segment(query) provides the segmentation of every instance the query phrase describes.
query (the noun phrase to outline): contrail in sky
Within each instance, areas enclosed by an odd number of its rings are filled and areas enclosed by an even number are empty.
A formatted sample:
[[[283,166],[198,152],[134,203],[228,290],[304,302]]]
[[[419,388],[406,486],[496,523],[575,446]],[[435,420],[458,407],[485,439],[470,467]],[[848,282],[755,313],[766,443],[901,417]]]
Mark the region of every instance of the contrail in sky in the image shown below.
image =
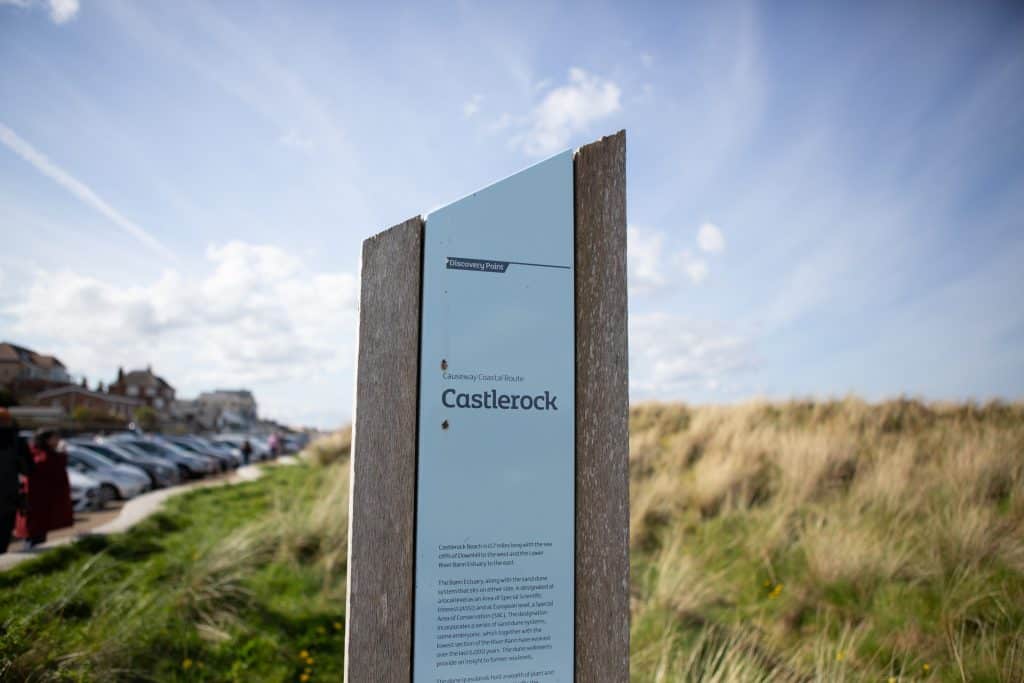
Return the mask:
[[[55,164],[4,124],[0,122],[0,142],[37,169],[70,192],[80,200],[106,217],[124,231],[150,248],[173,259],[171,251],[143,228],[124,216],[100,197],[89,187]]]

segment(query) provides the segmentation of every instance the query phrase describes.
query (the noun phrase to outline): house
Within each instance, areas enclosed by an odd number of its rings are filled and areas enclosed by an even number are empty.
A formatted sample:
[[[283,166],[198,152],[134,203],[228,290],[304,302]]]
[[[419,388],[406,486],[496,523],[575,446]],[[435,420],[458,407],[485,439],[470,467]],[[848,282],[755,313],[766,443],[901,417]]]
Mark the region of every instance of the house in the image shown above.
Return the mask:
[[[71,414],[78,408],[84,408],[101,413],[107,414],[127,421],[132,419],[135,409],[143,404],[139,399],[91,390],[81,386],[71,384],[41,392],[34,397],[34,403],[39,406],[58,407],[62,408],[66,413]]]
[[[63,363],[54,356],[39,353],[30,349],[8,342],[0,342],[0,387],[6,394],[19,400],[23,400],[41,391],[70,383],[72,379]]]
[[[0,386],[9,386],[20,380],[33,380],[57,384],[71,383],[71,378],[66,368],[56,356],[42,354],[21,346],[8,342],[0,342]]]
[[[154,374],[151,365],[144,370],[133,370],[126,373],[123,368],[119,368],[116,380],[110,383],[107,389],[107,393],[137,399],[142,404],[152,408],[161,413],[168,411],[175,399],[175,390],[168,382],[161,377]]]
[[[227,429],[238,430],[245,430],[252,427],[258,420],[258,407],[251,390],[241,389],[236,390],[218,389],[211,392],[203,392],[195,400],[198,418],[201,423]]]

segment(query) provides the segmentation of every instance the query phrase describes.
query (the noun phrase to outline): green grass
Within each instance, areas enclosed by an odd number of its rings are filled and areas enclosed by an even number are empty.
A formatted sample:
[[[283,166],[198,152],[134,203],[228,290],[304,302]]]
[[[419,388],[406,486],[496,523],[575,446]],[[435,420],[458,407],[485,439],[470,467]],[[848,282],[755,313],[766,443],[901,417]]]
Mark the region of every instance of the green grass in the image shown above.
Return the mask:
[[[873,406],[851,399],[842,402],[771,404],[697,408],[652,404],[631,411],[632,675],[633,681],[984,681],[1014,683],[1024,682],[1024,405],[930,405],[904,400]]]
[[[1024,682],[1024,405],[931,405],[905,400],[872,406],[852,399],[825,403],[802,402],[695,408],[681,405],[644,405],[631,410],[631,680],[638,682],[740,683],[825,681]],[[270,468],[263,479],[238,486],[199,491],[171,500],[165,510],[125,535],[81,541],[0,575],[0,679],[13,680],[304,681],[342,679],[349,439],[344,431],[310,449],[310,465]]]
[[[297,466],[269,468],[262,479],[230,487],[202,489],[169,500],[165,509],[122,536],[88,538],[51,552],[0,575],[0,680],[30,680],[291,681],[308,672],[311,680],[341,680],[345,583],[343,562],[324,563],[331,550],[322,542],[325,535],[293,520],[309,519],[346,477],[347,464],[324,467]],[[332,502],[341,504],[334,519],[345,535],[346,511],[336,496]]]

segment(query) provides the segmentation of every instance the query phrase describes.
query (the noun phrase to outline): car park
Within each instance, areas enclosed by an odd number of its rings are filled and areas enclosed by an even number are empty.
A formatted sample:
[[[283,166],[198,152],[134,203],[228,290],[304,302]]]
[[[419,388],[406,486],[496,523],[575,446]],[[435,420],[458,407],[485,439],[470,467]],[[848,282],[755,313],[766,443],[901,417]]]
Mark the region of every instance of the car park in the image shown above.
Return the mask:
[[[195,445],[201,451],[211,450],[215,452],[228,455],[237,466],[243,465],[243,457],[241,452],[237,447],[214,443],[211,439],[196,435],[186,435],[181,438]]]
[[[221,434],[209,437],[216,443],[226,445],[241,449],[245,441],[249,441],[252,451],[251,462],[263,461],[271,459],[272,457],[269,447],[256,436],[240,434]]]
[[[100,483],[102,504],[115,499],[128,500],[150,489],[149,477],[139,468],[129,465],[118,464],[94,452],[84,448],[70,444],[67,448],[69,466],[88,475]]]
[[[238,466],[238,464],[230,453],[217,449],[206,446],[199,445],[184,437],[160,437],[158,441],[167,442],[185,450],[199,455],[214,458],[219,462],[221,471],[226,471]]]
[[[175,485],[181,481],[181,476],[176,466],[161,459],[132,449],[123,444],[119,445],[112,442],[100,443],[91,439],[79,439],[70,440],[71,444],[90,450],[114,462],[129,465],[133,465],[144,471],[149,478],[152,488],[161,488]]]
[[[176,465],[184,478],[197,478],[218,472],[219,465],[216,461],[168,444],[163,444],[156,442],[151,439],[128,433],[123,433],[104,438],[104,442],[109,441],[118,445],[125,444],[153,456],[161,458]]]

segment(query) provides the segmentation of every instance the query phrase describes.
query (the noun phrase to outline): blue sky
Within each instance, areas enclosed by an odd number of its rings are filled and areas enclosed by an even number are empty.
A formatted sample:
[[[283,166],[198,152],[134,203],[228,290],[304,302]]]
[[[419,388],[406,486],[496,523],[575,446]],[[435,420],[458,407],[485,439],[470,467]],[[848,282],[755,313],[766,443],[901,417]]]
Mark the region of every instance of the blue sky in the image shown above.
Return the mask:
[[[118,367],[151,364],[186,396],[221,385],[253,387],[266,415],[329,427],[350,417],[359,248],[363,237],[435,208],[560,150],[627,128],[632,397],[709,402],[855,394],[874,400],[904,394],[934,399],[1024,397],[1024,91],[1024,7],[1018,3],[672,3],[660,4],[422,3],[398,4],[0,0],[0,337],[59,355],[77,373],[109,382]]]

